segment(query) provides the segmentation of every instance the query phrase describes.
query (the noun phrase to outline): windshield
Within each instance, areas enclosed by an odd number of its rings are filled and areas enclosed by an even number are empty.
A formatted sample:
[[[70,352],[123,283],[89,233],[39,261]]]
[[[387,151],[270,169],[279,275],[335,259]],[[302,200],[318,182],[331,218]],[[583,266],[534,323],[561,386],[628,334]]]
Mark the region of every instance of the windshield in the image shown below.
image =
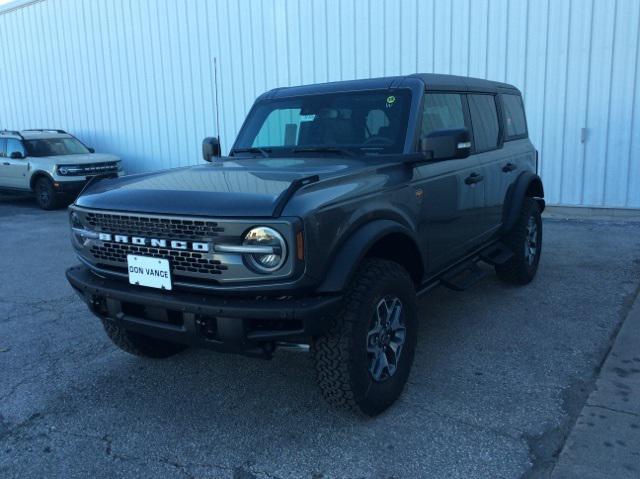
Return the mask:
[[[396,89],[309,95],[272,100],[260,101],[252,110],[231,153],[236,154],[247,150],[271,155],[282,154],[303,154],[307,152],[342,152],[365,155],[401,153],[404,147],[412,92],[407,89]]]
[[[74,138],[68,138],[62,137],[60,138],[51,138],[27,140],[25,142],[29,155],[33,157],[58,156],[65,155],[86,154],[91,152],[78,140]]]

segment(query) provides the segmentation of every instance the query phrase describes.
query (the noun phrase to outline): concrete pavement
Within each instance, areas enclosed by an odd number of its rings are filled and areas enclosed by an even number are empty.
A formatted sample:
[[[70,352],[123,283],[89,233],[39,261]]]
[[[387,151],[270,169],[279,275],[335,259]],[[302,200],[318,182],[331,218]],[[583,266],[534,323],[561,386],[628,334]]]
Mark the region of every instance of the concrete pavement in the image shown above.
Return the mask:
[[[621,328],[596,380],[594,389],[589,396],[563,449],[558,463],[553,472],[553,479],[592,479],[600,478],[635,479],[640,477],[640,298],[637,298],[627,318]]]
[[[593,385],[604,359],[640,285],[640,224],[623,222],[545,220],[543,255],[539,275],[529,287],[517,288],[504,285],[492,276],[464,294],[437,288],[420,302],[421,323],[415,363],[408,386],[398,403],[379,418],[366,420],[331,410],[319,396],[307,356],[282,351],[270,362],[191,349],[165,361],[137,359],[114,348],[97,322],[64,281],[64,268],[76,263],[68,238],[67,214],[63,211],[42,212],[28,199],[0,198],[0,478],[158,477],[201,478],[481,478],[548,477]],[[632,373],[632,364],[615,364]]]

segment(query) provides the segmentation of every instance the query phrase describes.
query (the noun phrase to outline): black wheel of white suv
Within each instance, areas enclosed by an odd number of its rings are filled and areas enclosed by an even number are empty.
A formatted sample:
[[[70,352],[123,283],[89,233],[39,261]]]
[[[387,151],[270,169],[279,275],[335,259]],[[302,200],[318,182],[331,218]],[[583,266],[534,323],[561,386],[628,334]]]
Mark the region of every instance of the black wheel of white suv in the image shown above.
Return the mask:
[[[170,342],[127,330],[116,324],[108,320],[102,320],[104,329],[108,336],[115,345],[122,350],[133,355],[158,359],[170,357],[184,350],[187,346],[181,344]]]
[[[36,180],[34,187],[34,191],[36,202],[38,203],[39,207],[45,210],[51,210],[56,208],[59,206],[59,202],[51,180],[45,177],[41,177]]]
[[[413,362],[417,335],[416,296],[413,282],[405,269],[395,262],[378,259],[366,259],[360,267],[346,292],[344,309],[333,319],[328,333],[315,339],[312,344],[312,351],[318,384],[325,399],[334,406],[359,411],[371,417],[379,414],[389,407],[400,395],[405,385]]]
[[[512,230],[503,238],[503,242],[513,251],[513,257],[505,264],[496,266],[496,271],[499,278],[506,282],[519,285],[527,284],[533,280],[537,271],[540,259],[542,247],[542,222],[540,210],[537,201],[526,196],[519,216]]]

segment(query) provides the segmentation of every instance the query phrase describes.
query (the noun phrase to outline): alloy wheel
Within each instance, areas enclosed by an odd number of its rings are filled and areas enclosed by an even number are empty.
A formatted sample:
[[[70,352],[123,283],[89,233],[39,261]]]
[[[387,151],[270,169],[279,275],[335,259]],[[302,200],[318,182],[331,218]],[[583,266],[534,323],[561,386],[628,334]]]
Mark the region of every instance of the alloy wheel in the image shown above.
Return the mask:
[[[529,266],[532,266],[536,258],[538,249],[538,226],[536,220],[534,216],[530,216],[527,224],[526,231],[526,235],[524,248],[525,258]]]
[[[372,325],[367,335],[367,350],[369,358],[369,371],[373,379],[377,382],[382,382],[394,375],[397,370],[406,336],[402,303],[398,297],[392,296],[386,296],[378,302],[372,320]]]

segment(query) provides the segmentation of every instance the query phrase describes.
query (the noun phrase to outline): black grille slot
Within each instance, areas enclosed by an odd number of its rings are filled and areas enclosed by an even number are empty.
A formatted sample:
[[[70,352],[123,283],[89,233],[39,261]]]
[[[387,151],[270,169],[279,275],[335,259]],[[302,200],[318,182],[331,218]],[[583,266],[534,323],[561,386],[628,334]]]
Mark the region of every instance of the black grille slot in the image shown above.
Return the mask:
[[[185,240],[210,239],[224,232],[224,228],[220,227],[217,222],[212,221],[168,218],[160,218],[143,216],[96,213],[91,212],[86,214],[86,221],[91,229],[108,233],[158,238],[169,238],[175,240]]]
[[[217,260],[206,258],[202,253],[172,250],[118,243],[103,243],[102,247],[95,245],[91,247],[91,253],[96,259],[113,263],[121,263],[124,268],[127,264],[127,254],[133,254],[168,259],[173,271],[206,274],[220,274],[228,267]]]
[[[107,163],[99,163],[79,165],[77,168],[78,174],[85,175],[93,175],[109,173],[114,173],[118,171],[118,166],[116,162],[111,162]]]

